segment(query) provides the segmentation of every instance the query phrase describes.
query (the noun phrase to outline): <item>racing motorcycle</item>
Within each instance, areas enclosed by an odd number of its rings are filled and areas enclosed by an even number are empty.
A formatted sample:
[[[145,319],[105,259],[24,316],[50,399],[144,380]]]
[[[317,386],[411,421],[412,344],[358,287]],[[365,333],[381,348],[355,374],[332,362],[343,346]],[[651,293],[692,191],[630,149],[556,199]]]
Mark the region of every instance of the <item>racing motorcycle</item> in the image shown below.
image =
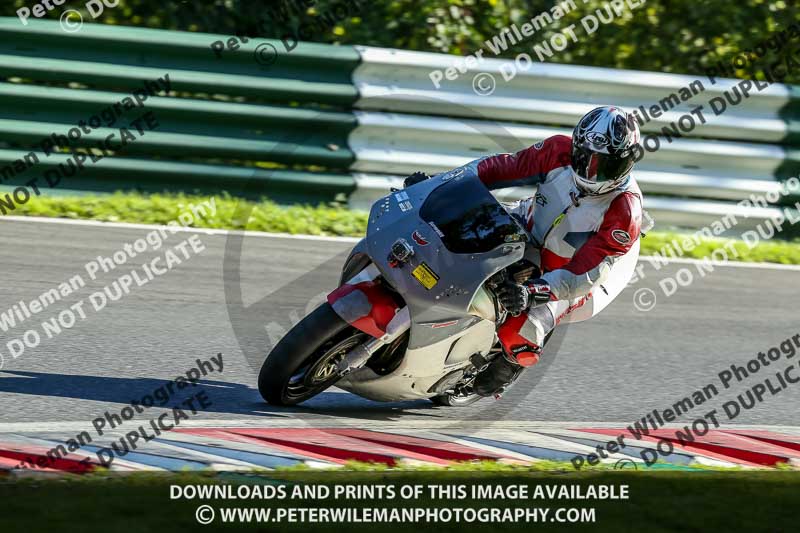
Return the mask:
[[[468,405],[481,398],[471,388],[476,377],[496,357],[502,356],[496,331],[507,315],[492,291],[507,276],[530,277],[533,263],[523,258],[528,237],[523,225],[504,208],[477,178],[458,171],[425,180],[387,195],[372,206],[366,236],[355,246],[344,264],[339,287],[329,294],[325,302],[293,327],[272,350],[260,369],[258,385],[262,397],[271,404],[289,406],[308,400],[333,385],[374,401],[395,401],[427,398],[439,405]]]

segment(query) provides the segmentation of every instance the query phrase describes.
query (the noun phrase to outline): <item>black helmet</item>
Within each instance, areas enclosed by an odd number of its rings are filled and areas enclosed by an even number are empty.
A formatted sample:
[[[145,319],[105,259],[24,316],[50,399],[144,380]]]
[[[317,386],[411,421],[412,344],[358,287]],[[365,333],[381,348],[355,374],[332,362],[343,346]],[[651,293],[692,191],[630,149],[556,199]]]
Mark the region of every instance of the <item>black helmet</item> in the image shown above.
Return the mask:
[[[639,129],[635,119],[619,108],[611,106],[594,108],[580,120],[573,132],[571,162],[575,181],[578,188],[588,195],[597,195],[612,191],[624,183],[633,167],[640,139]]]

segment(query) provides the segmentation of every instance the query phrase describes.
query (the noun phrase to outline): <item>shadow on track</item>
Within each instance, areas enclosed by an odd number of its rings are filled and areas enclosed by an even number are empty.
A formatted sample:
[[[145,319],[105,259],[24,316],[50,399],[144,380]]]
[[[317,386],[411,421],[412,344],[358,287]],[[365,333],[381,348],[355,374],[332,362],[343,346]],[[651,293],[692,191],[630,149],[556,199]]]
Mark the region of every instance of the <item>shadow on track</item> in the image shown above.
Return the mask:
[[[0,392],[103,402],[105,409],[115,411],[110,404],[129,405],[133,402],[139,403],[147,395],[154,396],[159,389],[164,391],[159,397],[168,399],[163,402],[157,398],[150,409],[168,409],[180,405],[182,401],[203,390],[212,402],[211,406],[202,412],[253,416],[290,417],[297,414],[343,416],[373,420],[390,420],[403,415],[406,410],[413,409],[418,417],[421,410],[439,410],[433,404],[425,400],[389,403],[373,402],[348,393],[336,392],[325,392],[301,406],[290,408],[271,406],[261,401],[257,390],[246,385],[201,379],[194,385],[179,389],[173,385],[174,394],[168,394],[166,387],[169,380],[149,378],[125,378],[83,375],[69,375],[15,370],[0,372]],[[105,415],[99,412],[95,416]]]

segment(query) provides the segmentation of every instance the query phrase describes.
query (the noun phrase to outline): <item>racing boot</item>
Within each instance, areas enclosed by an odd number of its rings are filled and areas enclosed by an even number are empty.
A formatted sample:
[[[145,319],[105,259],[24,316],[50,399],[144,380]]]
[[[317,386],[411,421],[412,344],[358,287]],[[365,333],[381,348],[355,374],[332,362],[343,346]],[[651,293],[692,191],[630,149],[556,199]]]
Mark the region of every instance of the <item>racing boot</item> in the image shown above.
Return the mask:
[[[532,366],[538,363],[542,351],[540,346],[535,342],[521,335],[521,331],[529,317],[523,314],[509,319],[498,329],[498,336],[503,349],[503,354],[492,361],[488,368],[478,374],[473,384],[474,393],[483,396],[498,396],[502,393],[506,386],[513,382],[526,367]]]
[[[494,396],[498,396],[504,391],[505,387],[514,381],[522,371],[524,367],[508,360],[504,355],[500,355],[493,360],[486,369],[479,373],[473,383],[473,391],[477,394],[485,397]]]

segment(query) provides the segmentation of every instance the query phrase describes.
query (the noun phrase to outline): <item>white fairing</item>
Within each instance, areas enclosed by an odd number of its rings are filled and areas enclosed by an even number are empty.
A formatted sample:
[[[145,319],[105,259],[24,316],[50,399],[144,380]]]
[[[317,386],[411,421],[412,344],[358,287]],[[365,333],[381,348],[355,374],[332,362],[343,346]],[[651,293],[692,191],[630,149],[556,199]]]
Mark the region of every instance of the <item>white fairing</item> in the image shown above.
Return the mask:
[[[376,401],[396,401],[429,398],[437,394],[428,390],[448,374],[469,366],[469,357],[476,353],[487,355],[496,341],[495,310],[493,301],[485,290],[481,288],[472,300],[471,311],[478,321],[466,329],[456,332],[445,340],[424,347],[408,350],[399,367],[388,375],[380,376],[367,367],[355,371],[338,382],[338,387]],[[639,257],[640,243],[638,239],[629,252],[615,261],[611,268],[613,275],[606,276],[593,287],[590,298],[559,301],[548,304],[559,323],[572,323],[587,320],[609,305],[626,286],[633,275]],[[375,278],[379,273],[369,267],[363,273],[353,278],[354,282]],[[408,325],[408,307],[398,313],[397,324]],[[390,326],[390,338],[395,339],[399,332]],[[431,327],[417,324],[416,328]]]
[[[487,355],[497,340],[493,302],[487,293],[482,289],[477,292],[472,305],[472,314],[482,318],[473,325],[435,344],[408,350],[399,367],[388,375],[380,376],[367,367],[356,371],[339,381],[337,387],[376,401],[393,401],[429,398],[437,394],[433,392],[428,392],[430,388],[450,373],[467,367],[470,363],[469,358],[476,353]],[[431,326],[415,325],[417,329]]]
[[[469,365],[469,357],[475,353],[487,354],[495,342],[495,323],[482,319],[476,324],[454,336],[432,345],[421,348],[408,350],[400,366],[389,375],[379,376],[370,369],[365,367],[351,374],[337,383],[338,387],[370,399],[380,401],[392,401],[428,398],[437,395],[428,391],[431,387],[448,374]]]
[[[367,281],[371,281],[375,279],[380,276],[380,272],[378,268],[372,263],[370,264],[346,282],[351,285],[355,285],[359,283]]]

